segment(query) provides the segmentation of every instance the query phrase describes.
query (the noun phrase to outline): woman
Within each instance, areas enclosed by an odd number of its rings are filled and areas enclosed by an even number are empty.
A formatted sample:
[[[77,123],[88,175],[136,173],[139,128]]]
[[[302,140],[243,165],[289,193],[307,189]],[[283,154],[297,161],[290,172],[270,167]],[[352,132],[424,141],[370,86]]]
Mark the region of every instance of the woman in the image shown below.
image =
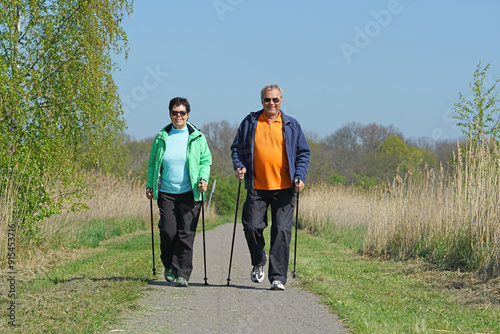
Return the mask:
[[[164,127],[155,137],[148,162],[148,168],[146,198],[156,200],[160,211],[160,218],[159,222],[161,259],[165,269],[164,274],[166,281],[171,282],[175,280],[178,286],[186,288],[192,271],[193,245],[201,207],[202,196],[207,189],[212,159],[205,136],[196,128],[188,122],[190,107],[188,100],[177,96],[170,101],[169,108],[171,123]]]

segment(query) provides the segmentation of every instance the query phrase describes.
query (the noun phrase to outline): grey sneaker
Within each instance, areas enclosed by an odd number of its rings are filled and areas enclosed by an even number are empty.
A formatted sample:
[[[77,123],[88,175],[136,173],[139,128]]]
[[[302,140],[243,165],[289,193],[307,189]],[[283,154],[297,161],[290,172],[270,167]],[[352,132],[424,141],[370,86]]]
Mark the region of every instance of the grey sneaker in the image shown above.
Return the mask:
[[[181,277],[177,277],[176,282],[178,287],[188,287],[188,282],[185,278]]]
[[[282,282],[278,280],[274,280],[271,285],[271,290],[285,290],[285,287]]]
[[[170,269],[165,268],[164,275],[166,281],[169,282],[174,282],[175,279],[173,269],[170,268]]]
[[[265,277],[265,274],[263,270],[263,266],[254,266],[251,272],[251,278],[252,282],[257,283],[259,283],[263,281]]]

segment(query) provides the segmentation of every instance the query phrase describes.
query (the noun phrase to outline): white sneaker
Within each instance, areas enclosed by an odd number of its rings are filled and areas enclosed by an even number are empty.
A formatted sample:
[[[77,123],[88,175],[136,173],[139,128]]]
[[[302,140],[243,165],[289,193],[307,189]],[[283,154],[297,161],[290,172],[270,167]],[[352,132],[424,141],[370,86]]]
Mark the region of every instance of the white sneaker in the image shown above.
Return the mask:
[[[260,283],[264,280],[265,276],[265,274],[263,270],[263,266],[254,266],[251,272],[251,278],[252,282],[256,283]]]
[[[282,282],[278,280],[274,280],[271,285],[271,290],[285,290],[285,287]]]

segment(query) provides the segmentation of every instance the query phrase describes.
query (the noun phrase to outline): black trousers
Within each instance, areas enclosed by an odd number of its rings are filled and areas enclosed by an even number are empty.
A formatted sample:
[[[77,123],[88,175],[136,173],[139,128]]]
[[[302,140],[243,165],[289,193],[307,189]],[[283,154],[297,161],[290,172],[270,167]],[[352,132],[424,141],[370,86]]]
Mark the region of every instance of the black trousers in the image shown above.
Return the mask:
[[[272,220],[271,231],[271,239],[269,255],[269,266],[268,275],[269,281],[278,280],[285,284],[287,280],[291,235],[293,223],[294,194],[292,188],[281,190],[247,190],[247,196],[243,208],[242,219],[243,227],[253,266],[262,266],[266,264],[265,241],[263,234],[263,230],[268,226],[267,209],[271,205],[271,216]]]
[[[160,230],[160,238],[161,260],[165,268],[173,268],[176,277],[182,277],[189,280],[193,267],[193,246],[202,203],[194,201],[193,191],[181,194],[170,194],[159,192],[157,203],[160,211],[160,218],[158,226]]]

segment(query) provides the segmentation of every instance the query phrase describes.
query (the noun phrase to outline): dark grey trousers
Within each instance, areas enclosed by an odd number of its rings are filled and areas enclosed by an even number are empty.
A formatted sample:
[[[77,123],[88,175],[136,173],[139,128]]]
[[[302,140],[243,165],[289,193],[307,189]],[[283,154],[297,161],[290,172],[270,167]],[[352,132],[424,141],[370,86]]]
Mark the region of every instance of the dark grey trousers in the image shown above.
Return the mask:
[[[193,245],[201,208],[201,202],[194,202],[193,191],[181,194],[170,194],[159,192],[157,202],[160,212],[160,218],[158,226],[160,230],[160,238],[161,260],[165,268],[172,268],[177,277],[182,277],[189,280],[193,267]]]
[[[294,194],[292,189],[285,189],[283,190],[247,190],[247,195],[246,200],[243,206],[242,221],[244,231],[251,257],[252,266],[262,266],[266,264],[265,243],[263,232],[268,225],[267,212],[267,208],[271,206],[271,239],[269,255],[269,264],[268,277],[269,281],[278,280],[285,284],[287,280],[287,275],[290,249],[291,233],[293,222]]]

